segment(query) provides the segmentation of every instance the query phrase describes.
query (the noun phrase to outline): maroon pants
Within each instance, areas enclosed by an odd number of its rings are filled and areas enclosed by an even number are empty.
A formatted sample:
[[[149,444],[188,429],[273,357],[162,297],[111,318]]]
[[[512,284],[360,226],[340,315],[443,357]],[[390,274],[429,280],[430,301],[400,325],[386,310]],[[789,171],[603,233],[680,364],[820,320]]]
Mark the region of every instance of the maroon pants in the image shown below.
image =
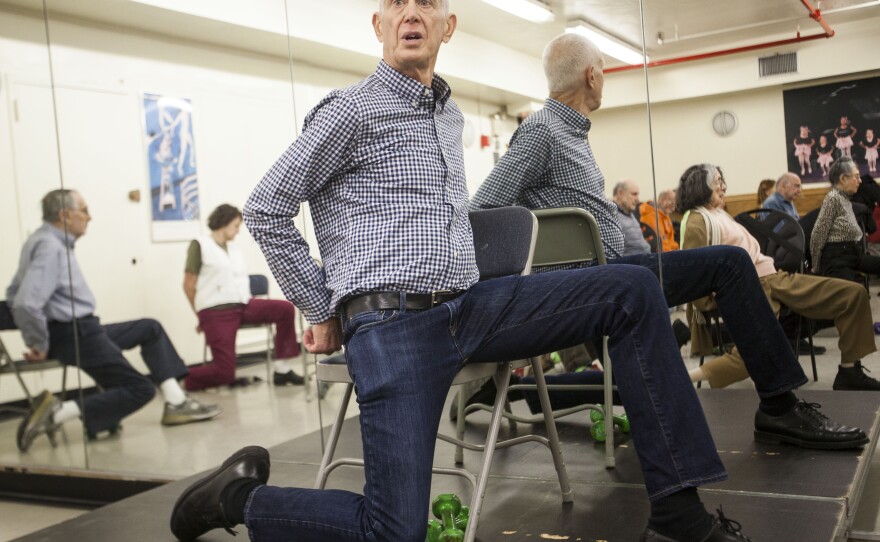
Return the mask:
[[[190,367],[188,375],[185,380],[186,389],[192,391],[217,386],[230,384],[235,380],[236,362],[235,344],[237,331],[244,324],[275,324],[275,359],[287,359],[299,355],[299,347],[296,336],[293,305],[289,301],[258,299],[253,298],[246,304],[231,309],[216,310],[206,309],[198,312],[199,324],[211,349],[213,361],[203,366]]]

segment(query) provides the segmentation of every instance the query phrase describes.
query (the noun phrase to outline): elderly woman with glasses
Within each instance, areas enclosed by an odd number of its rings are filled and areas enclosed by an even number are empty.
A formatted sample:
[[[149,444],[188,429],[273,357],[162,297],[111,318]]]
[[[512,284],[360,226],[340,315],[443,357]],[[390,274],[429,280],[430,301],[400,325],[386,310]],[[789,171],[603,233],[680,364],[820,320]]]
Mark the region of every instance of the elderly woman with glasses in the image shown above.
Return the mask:
[[[861,182],[859,170],[852,158],[844,156],[833,162],[828,173],[832,187],[823,202],[811,237],[810,248],[814,272],[822,275],[861,282],[863,278],[861,273],[880,274],[880,257],[866,254],[863,241],[864,233],[855,215],[850,199],[857,191]]]
[[[781,305],[785,305],[795,312],[809,318],[833,320],[839,332],[840,365],[833,386],[833,390],[869,390],[880,391],[880,383],[866,374],[860,359],[876,351],[869,300],[865,289],[853,282],[831,278],[777,271],[773,259],[761,253],[758,241],[723,209],[727,186],[721,169],[711,164],[698,164],[687,169],[680,180],[676,210],[683,214],[681,236],[683,249],[717,245],[737,246],[747,251],[755,267],[764,290],[773,309],[778,313]],[[708,362],[689,373],[693,381],[708,380],[712,387],[723,387],[748,377],[738,350],[729,353]],[[700,313],[714,308],[713,299],[705,298],[689,304],[688,314],[694,348],[701,344],[701,352],[711,351],[711,341],[705,320]]]

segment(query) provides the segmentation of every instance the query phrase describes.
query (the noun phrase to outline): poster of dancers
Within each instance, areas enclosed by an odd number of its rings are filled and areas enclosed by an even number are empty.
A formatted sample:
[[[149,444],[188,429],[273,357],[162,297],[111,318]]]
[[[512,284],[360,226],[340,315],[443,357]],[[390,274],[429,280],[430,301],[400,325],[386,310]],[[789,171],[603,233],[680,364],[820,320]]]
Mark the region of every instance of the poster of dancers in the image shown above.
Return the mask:
[[[149,172],[150,196],[152,224],[152,236],[154,241],[174,241],[191,239],[199,233],[198,221],[200,214],[198,181],[192,123],[192,105],[189,99],[145,93],[142,98],[144,117],[146,156]]]

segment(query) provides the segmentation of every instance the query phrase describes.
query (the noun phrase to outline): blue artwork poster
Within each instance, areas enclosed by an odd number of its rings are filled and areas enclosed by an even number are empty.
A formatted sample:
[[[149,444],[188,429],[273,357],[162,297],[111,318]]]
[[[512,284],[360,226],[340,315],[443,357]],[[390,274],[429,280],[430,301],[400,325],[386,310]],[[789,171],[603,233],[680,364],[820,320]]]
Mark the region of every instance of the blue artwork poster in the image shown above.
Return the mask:
[[[192,106],[189,99],[149,94],[143,94],[143,101],[146,138],[146,149],[149,177],[154,240],[173,240],[191,238],[192,226],[196,226],[200,213],[197,169],[192,124]]]

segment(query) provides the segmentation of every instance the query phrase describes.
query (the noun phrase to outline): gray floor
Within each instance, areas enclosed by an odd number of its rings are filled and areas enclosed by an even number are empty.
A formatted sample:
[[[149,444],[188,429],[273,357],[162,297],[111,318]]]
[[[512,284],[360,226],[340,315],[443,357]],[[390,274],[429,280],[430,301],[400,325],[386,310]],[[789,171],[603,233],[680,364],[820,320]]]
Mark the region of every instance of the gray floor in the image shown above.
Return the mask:
[[[167,479],[183,478],[218,464],[238,445],[253,444],[272,446],[311,432],[319,428],[316,402],[306,403],[303,387],[274,388],[265,383],[251,387],[202,393],[198,399],[219,404],[225,409],[222,417],[213,422],[170,428],[159,426],[162,404],[158,399],[126,420],[123,435],[91,444],[87,459],[90,468],[103,471],[125,470]],[[77,516],[85,510],[0,500],[0,541],[10,540]],[[60,447],[53,449],[45,442],[37,444],[29,455],[0,454],[0,464],[45,464],[50,457],[55,463],[79,465],[84,461],[80,427],[67,427]],[[853,528],[855,536],[851,541],[880,540],[880,459],[875,455]],[[836,331],[823,330],[815,342],[826,347],[829,353],[818,358],[820,381],[806,385],[805,389],[826,390],[831,388],[838,361]],[[14,439],[15,423],[0,423],[0,439]],[[880,376],[880,354],[874,353],[863,361]],[[329,406],[324,409],[325,419],[338,402],[339,389],[330,388]],[[243,374],[265,375],[261,366],[243,369]],[[873,314],[880,314],[880,299],[872,295]],[[688,358],[687,347],[683,350],[686,365],[696,366],[696,360]],[[800,357],[805,370],[809,372],[809,357]],[[735,388],[750,388],[750,382],[741,382]],[[356,409],[350,409],[350,415],[356,414]],[[316,439],[315,449],[321,448]]]

